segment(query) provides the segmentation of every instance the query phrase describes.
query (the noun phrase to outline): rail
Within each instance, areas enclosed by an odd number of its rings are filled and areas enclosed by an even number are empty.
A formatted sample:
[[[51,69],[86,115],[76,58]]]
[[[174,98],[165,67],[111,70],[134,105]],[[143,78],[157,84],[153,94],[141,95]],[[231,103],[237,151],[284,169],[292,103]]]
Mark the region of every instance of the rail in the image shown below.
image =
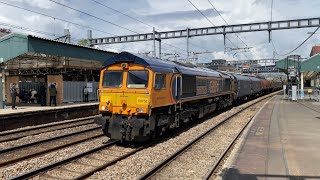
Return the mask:
[[[50,145],[54,145],[53,143],[54,141],[69,137],[80,135],[86,133],[94,132],[95,131],[100,129],[100,127],[96,127],[88,129],[85,130],[72,133],[54,137],[53,138],[49,138],[42,140],[25,144],[22,145],[9,148],[0,150],[0,155],[4,157],[3,154],[7,154],[7,156],[4,156],[8,159],[0,159],[0,167],[8,165],[16,162],[34,157],[63,148],[76,144],[92,139],[100,137],[104,136],[103,135],[102,133],[98,134],[94,134],[90,136],[85,136],[84,138],[69,142],[65,142],[61,145],[55,146],[50,147]],[[38,145],[42,145],[46,143],[51,143],[47,146],[49,146],[49,148],[47,147],[43,150],[33,152],[25,153],[13,153],[20,150],[21,151],[25,150],[27,148],[33,147],[33,151],[35,150],[34,146]],[[11,154],[15,154],[14,158],[7,157]]]
[[[223,120],[219,123],[212,127],[208,130],[200,135],[190,142],[181,148],[173,154],[161,162],[146,173],[139,178],[140,179],[142,180],[151,178],[152,176],[158,172],[163,168],[186,150],[190,148],[193,145],[206,136],[222,125],[226,122],[240,113],[261,101],[266,99],[272,96],[275,96],[278,92],[266,96],[240,110],[231,115]],[[216,168],[213,168],[207,173],[209,177],[209,174]],[[219,164],[218,162],[214,164]],[[236,136],[239,137],[239,136],[240,135]]]
[[[92,124],[94,123],[93,118],[97,116],[91,116],[89,117],[83,118],[79,118],[74,120],[70,120],[57,123],[42,125],[29,128],[20,129],[18,130],[8,131],[0,133],[0,143],[13,140],[32,135],[36,135],[38,134],[45,133],[53,131],[58,130],[69,128],[72,128],[85,125]]]

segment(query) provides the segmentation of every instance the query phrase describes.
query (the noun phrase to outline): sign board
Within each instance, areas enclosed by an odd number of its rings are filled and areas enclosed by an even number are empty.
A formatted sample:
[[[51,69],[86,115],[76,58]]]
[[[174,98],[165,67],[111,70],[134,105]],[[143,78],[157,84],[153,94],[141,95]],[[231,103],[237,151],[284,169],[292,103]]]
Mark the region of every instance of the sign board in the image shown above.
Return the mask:
[[[93,83],[89,83],[89,81],[86,86],[88,90],[89,93],[92,93],[93,91]]]
[[[308,89],[308,93],[310,94],[314,91],[312,89]]]

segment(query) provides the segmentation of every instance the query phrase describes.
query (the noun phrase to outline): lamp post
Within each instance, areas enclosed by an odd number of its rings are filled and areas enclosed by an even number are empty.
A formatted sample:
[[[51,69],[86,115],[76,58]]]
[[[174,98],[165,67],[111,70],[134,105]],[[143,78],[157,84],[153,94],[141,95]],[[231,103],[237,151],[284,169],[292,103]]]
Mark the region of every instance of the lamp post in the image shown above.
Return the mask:
[[[0,66],[1,77],[0,78],[0,109],[4,109],[4,105],[3,94],[3,78],[5,78],[4,70],[3,70],[4,68],[2,64]]]

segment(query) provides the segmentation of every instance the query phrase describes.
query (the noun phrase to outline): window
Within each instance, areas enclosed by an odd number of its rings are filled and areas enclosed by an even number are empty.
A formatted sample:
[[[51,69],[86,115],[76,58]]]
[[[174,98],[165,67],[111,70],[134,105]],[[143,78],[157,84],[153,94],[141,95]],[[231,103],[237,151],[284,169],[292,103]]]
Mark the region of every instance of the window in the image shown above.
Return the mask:
[[[154,88],[157,89],[161,89],[166,88],[166,75],[164,74],[156,74],[155,79],[155,83]]]
[[[128,71],[128,75],[127,86],[129,88],[146,88],[148,85],[148,71],[142,70],[138,70],[136,71]]]
[[[105,87],[120,87],[122,86],[123,72],[121,71],[105,71],[103,77],[102,86]]]

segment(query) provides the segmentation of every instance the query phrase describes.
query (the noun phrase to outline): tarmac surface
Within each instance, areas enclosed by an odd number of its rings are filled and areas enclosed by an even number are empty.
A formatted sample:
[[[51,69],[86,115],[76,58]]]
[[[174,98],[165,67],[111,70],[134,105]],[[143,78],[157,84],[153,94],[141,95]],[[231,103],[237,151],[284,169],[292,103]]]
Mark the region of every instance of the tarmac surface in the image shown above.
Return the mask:
[[[256,116],[250,128],[242,143],[237,150],[232,151],[229,159],[218,179],[236,180],[277,179],[296,179],[300,180],[309,179],[320,179],[320,102],[302,101],[295,102],[281,99],[283,97],[278,95],[269,101]]]

